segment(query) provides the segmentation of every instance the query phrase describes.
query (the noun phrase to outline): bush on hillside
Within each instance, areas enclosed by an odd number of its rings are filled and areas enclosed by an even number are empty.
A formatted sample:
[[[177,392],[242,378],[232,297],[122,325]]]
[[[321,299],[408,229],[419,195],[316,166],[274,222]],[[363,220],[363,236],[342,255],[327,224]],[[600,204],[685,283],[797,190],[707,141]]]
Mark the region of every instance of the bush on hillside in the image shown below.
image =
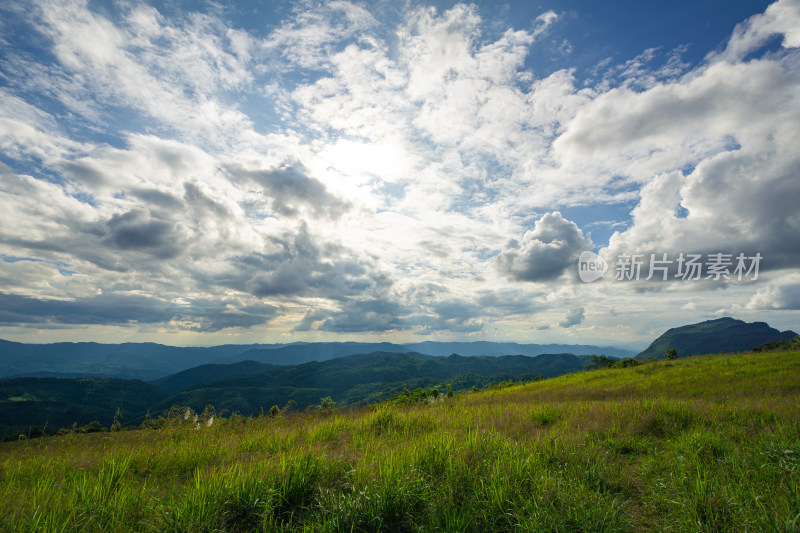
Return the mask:
[[[589,363],[585,368],[591,370],[613,367],[618,361],[617,359],[613,358],[603,355],[592,355]]]

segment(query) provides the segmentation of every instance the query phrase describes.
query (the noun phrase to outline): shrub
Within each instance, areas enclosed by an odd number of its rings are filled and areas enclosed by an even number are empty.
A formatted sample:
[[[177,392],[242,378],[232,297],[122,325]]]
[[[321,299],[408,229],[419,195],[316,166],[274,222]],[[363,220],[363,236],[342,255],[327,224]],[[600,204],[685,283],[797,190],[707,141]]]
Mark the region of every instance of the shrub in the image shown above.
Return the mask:
[[[612,358],[604,355],[591,355],[591,360],[586,367],[588,369],[597,369],[608,368],[613,366],[617,363],[617,359]]]
[[[316,407],[320,412],[326,414],[334,412],[336,409],[336,402],[329,396],[321,398],[320,404]]]

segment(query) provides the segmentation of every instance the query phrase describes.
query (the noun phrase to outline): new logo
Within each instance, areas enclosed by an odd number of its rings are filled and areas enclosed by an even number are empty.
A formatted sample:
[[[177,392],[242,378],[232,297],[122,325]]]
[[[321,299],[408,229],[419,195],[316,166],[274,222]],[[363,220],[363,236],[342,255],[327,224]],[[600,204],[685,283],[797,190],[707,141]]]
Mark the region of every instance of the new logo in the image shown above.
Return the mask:
[[[584,282],[592,282],[603,277],[608,269],[608,263],[602,257],[595,253],[590,251],[584,251],[579,255],[578,270],[580,279]]]

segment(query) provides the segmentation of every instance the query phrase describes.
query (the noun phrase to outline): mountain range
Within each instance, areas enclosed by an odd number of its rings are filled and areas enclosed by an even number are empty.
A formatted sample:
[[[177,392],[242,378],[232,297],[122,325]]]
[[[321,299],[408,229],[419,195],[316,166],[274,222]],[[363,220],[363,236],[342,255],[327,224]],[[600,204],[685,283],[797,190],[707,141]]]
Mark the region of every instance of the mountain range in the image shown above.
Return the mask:
[[[583,345],[496,343],[492,342],[428,342],[404,344],[382,343],[335,342],[279,344],[226,345],[210,347],[176,347],[150,343],[125,343],[121,344],[77,343],[27,344],[0,340],[0,378],[14,376],[57,377],[79,377],[98,376],[151,381],[200,365],[213,363],[226,364],[250,360],[273,365],[293,365],[379,351],[390,353],[423,353],[428,355],[441,356],[456,353],[466,356],[479,355],[522,355],[533,356],[545,353],[571,353],[577,355],[603,354],[616,357],[630,357],[636,352],[620,348]]]
[[[219,411],[250,415],[268,411],[271,406],[292,404],[301,409],[328,397],[338,404],[369,403],[392,397],[407,389],[465,390],[509,380],[546,378],[583,370],[593,361],[592,354],[627,358],[635,352],[617,348],[580,345],[549,345],[481,342],[461,343],[428,342],[408,344],[376,343],[315,343],[228,345],[204,348],[181,348],[149,343],[104,344],[86,343],[22,344],[0,340],[0,378],[14,373],[27,375],[0,379],[0,438],[47,425],[49,432],[76,422],[79,426],[94,422],[107,428],[115,419],[125,424],[140,424],[147,413],[157,416],[174,405],[188,406],[198,411],[211,404]],[[668,349],[675,348],[679,356],[751,350],[761,344],[777,342],[789,349],[797,346],[797,334],[792,331],[779,331],[762,322],[748,323],[728,317],[670,329],[635,357],[642,360],[662,357]],[[559,353],[542,353],[553,348],[563,348]]]

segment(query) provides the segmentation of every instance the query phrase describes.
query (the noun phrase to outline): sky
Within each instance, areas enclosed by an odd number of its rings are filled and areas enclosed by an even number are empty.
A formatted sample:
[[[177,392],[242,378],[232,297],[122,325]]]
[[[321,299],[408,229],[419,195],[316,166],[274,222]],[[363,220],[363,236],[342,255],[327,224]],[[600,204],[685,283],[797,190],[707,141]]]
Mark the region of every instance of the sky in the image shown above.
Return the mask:
[[[670,327],[727,316],[798,330],[800,320],[800,1],[555,2],[241,2],[29,1],[0,5],[0,338],[24,342],[86,341],[109,342],[150,341],[176,345],[350,340],[403,342],[461,340],[576,343],[642,347]]]

